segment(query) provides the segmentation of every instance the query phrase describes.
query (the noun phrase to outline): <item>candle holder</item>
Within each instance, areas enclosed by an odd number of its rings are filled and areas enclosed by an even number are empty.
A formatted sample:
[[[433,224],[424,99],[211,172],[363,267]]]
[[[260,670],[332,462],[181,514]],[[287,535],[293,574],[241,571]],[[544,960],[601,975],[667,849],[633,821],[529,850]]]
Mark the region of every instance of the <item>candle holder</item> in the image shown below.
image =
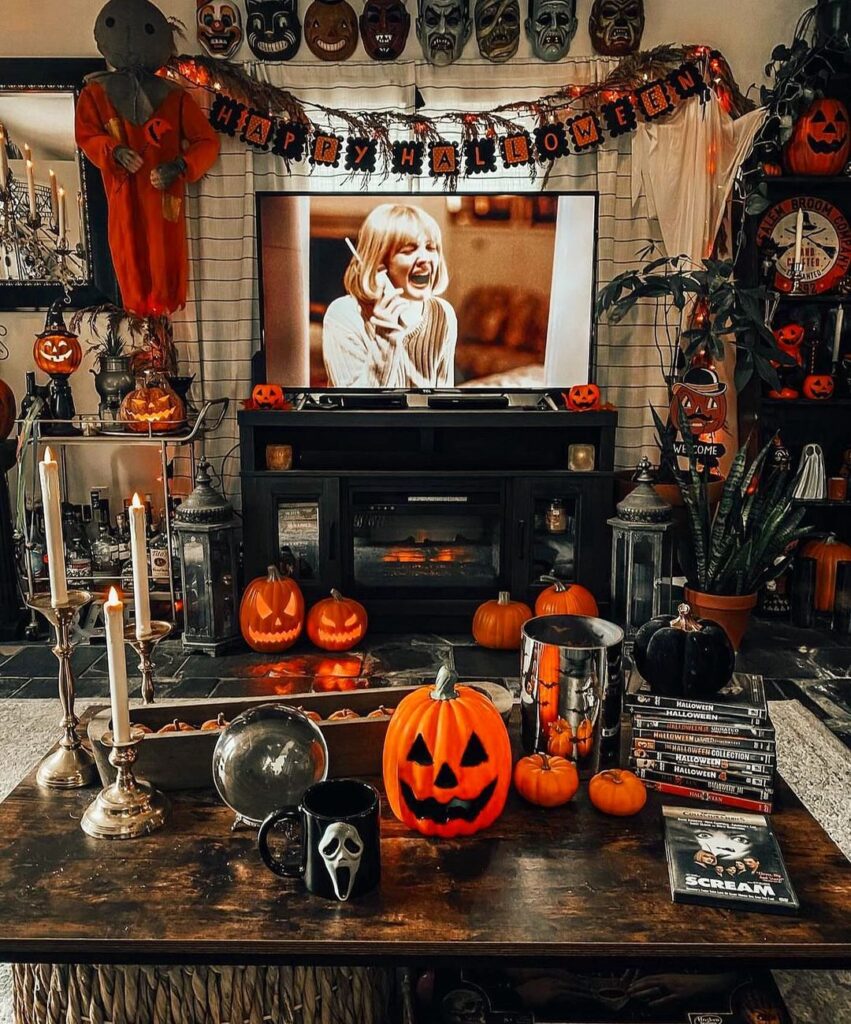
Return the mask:
[[[68,604],[53,608],[49,594],[35,594],[27,600],[28,606],[42,615],[55,630],[56,642],[53,651],[59,662],[58,682],[59,696],[63,712],[61,723],[63,732],[58,749],[44,759],[39,766],[37,773],[37,783],[44,788],[66,789],[86,787],[95,779],[94,757],[82,746],[77,730],[79,720],[74,712],[75,684],[71,663],[73,647],[70,637],[71,625],[75,616],[93,600],[93,593],[83,590],[68,590]]]
[[[803,262],[793,262],[791,266],[791,291],[796,292],[804,273],[804,266]]]
[[[111,732],[104,733],[103,743],[112,747],[108,759],[116,770],[116,779],[103,789],[86,809],[81,820],[81,827],[86,834],[97,839],[129,839],[146,835],[162,827],[170,812],[170,804],[167,798],[148,783],[135,778],[132,767],[137,758],[137,745],[145,734],[139,727],[131,727],[130,740],[124,743],[116,743]]]
[[[134,625],[127,625],[125,629],[125,639],[139,657],[139,668],[141,676],[141,691],[144,704],[148,705],[154,703],[155,688],[152,655],[155,648],[172,631],[172,624],[166,621],[152,620],[150,624],[151,632],[141,639],[137,638]]]

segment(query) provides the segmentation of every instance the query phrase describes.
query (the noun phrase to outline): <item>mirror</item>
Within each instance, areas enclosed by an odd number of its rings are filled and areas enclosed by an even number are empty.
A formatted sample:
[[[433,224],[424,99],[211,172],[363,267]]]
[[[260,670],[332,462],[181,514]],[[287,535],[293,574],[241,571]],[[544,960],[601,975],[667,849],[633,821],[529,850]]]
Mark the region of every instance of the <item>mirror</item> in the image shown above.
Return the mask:
[[[104,66],[94,60],[13,60],[0,61],[0,309],[43,308],[69,288],[74,306],[92,305],[115,297],[115,285],[108,251],[105,198],[99,172],[77,150],[74,138],[75,103],[86,75]]]

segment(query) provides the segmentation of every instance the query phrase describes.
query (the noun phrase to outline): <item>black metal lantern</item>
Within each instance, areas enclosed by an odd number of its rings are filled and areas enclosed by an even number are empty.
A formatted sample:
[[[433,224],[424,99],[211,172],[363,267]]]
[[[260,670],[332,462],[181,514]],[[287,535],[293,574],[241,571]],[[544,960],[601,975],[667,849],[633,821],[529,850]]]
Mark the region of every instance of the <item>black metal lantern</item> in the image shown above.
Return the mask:
[[[673,535],[672,506],[660,496],[653,486],[654,477],[649,459],[645,455],[639,463],[634,477],[637,487],[617,505],[617,516],[607,521],[613,529],[612,564],[612,604],[614,621],[623,626],[627,641],[631,641],[637,629],[654,616],[669,613],[672,608]]]
[[[232,505],[212,487],[209,472],[210,463],[202,458],[198,465],[195,488],[175,513],[174,527],[178,538],[184,607],[183,647],[187,650],[199,650],[214,656],[232,645],[240,636],[238,614],[236,522]]]

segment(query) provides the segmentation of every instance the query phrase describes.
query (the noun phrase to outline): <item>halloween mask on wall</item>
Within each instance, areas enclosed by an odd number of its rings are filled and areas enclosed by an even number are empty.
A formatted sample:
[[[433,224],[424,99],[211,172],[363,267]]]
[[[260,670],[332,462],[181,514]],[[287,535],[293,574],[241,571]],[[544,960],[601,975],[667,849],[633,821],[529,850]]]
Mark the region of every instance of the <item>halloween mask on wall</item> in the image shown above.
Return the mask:
[[[708,368],[698,367],[688,371],[681,383],[674,384],[672,391],[673,396],[670,411],[672,422],[679,426],[681,415],[685,418],[694,437],[719,431],[723,428],[727,417],[726,383],[721,382],[716,371]]]
[[[307,44],[312,53],[321,60],[330,61],[340,61],[348,59],[354,52],[358,41],[357,17],[353,9],[346,0],[313,0],[304,17],[304,33]]]
[[[403,53],[409,33],[411,20],[403,0],[367,0],[359,21],[360,31],[366,53],[376,61],[394,60]]]
[[[196,24],[198,41],[204,51],[212,57],[228,59],[234,55],[240,46],[243,36],[241,13],[235,3],[204,0],[197,0]]]
[[[282,61],[291,59],[299,49],[302,31],[298,17],[296,0],[246,0],[246,36],[250,50],[259,59],[269,61]]]
[[[595,0],[589,20],[589,31],[595,52],[608,56],[621,56],[633,53],[639,48],[645,25],[645,13],[643,0]]]
[[[519,44],[520,26],[520,17],[519,0],[476,0],[475,11],[475,24],[476,36],[480,54],[490,61],[499,63],[507,61],[516,53]]]
[[[551,62],[563,59],[568,53],[577,29],[576,0],[529,0],[528,17],[525,22],[525,29],[535,57],[544,61]]]
[[[473,25],[469,13],[469,0],[418,0],[418,15],[416,21],[416,33],[426,60],[437,66],[446,66],[459,59],[471,34]]]

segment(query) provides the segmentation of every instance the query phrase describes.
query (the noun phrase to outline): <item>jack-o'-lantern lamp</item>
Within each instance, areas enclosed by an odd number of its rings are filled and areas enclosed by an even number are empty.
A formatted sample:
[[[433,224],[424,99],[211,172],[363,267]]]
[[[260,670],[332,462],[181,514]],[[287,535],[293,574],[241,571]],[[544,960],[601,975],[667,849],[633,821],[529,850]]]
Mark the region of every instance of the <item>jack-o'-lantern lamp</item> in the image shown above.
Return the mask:
[[[787,169],[791,174],[818,176],[833,176],[841,174],[851,152],[851,138],[849,134],[849,116],[847,108],[841,101],[830,98],[817,98],[799,118],[784,151],[784,156]]]
[[[149,370],[145,375],[143,383],[127,394],[122,400],[119,412],[119,419],[124,422],[128,430],[139,433],[168,433],[178,430],[183,426],[186,416],[185,405],[161,374]]]
[[[75,430],[67,421],[71,421],[76,413],[68,377],[78,369],[82,359],[82,350],[77,336],[66,327],[60,301],[56,301],[50,308],[47,314],[43,331],[36,336],[33,349],[33,356],[37,367],[50,376],[49,405],[51,418],[57,424],[45,433],[69,433]]]
[[[212,487],[209,471],[210,463],[202,457],[198,465],[195,488],[174,514],[174,529],[177,534],[184,602],[184,622],[183,647],[187,650],[199,650],[214,656],[232,645],[239,637],[237,574],[238,567],[236,534],[237,526],[232,505]]]

